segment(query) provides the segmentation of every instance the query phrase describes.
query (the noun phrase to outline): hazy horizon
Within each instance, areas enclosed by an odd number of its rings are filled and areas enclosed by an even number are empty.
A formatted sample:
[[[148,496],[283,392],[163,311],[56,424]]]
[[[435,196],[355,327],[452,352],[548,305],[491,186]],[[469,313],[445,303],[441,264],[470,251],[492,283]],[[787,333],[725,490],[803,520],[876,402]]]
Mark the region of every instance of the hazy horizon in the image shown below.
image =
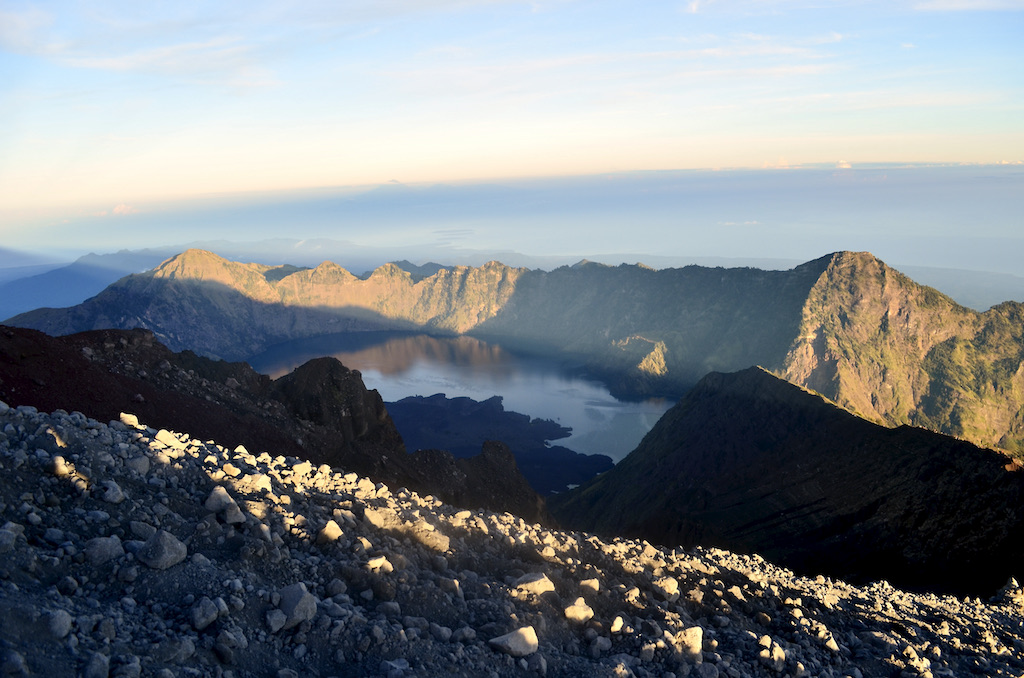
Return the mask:
[[[437,0],[288,5],[273,2],[140,4],[13,1],[0,7],[0,111],[0,237],[5,247],[62,256],[209,240],[333,238],[360,248],[421,248],[424,259],[476,250],[520,252],[532,256],[645,255],[809,260],[835,250],[868,250],[889,262],[1024,274],[1020,210],[1024,191],[1024,43],[1020,39],[1024,0],[846,0],[821,4],[804,0],[656,1],[637,6],[610,0]]]
[[[658,267],[666,262],[712,258],[804,262],[838,250],[869,251],[891,264],[984,271],[1024,276],[1024,234],[1019,227],[1024,197],[1024,166],[887,166],[872,168],[641,172],[500,182],[414,185],[392,183],[358,191],[345,188],[261,193],[149,205],[123,216],[93,215],[10,234],[3,246],[73,258],[85,253],[175,246],[209,241],[252,242],[284,237],[306,242],[304,252],[274,251],[282,263],[319,264],[312,241],[325,239],[352,246],[348,266],[368,266],[404,258],[419,264],[431,260],[446,264],[479,263],[507,252],[510,265],[564,264],[588,257],[611,263],[646,263]]]

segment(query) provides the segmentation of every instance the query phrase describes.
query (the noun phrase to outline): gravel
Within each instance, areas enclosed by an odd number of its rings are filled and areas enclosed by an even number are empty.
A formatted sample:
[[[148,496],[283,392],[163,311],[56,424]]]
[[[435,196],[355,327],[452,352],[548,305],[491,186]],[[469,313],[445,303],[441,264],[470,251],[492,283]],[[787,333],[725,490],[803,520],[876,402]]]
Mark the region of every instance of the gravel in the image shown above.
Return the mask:
[[[1024,591],[1013,581],[992,600],[904,592],[880,581],[861,588],[823,577],[802,578],[759,557],[711,549],[684,550],[544,528],[507,513],[463,510],[350,473],[263,451],[227,448],[180,433],[150,429],[129,414],[105,425],[77,413],[0,405],[0,662],[5,675],[168,676],[658,676],[730,677],[761,676],[1022,676],[1024,666]]]

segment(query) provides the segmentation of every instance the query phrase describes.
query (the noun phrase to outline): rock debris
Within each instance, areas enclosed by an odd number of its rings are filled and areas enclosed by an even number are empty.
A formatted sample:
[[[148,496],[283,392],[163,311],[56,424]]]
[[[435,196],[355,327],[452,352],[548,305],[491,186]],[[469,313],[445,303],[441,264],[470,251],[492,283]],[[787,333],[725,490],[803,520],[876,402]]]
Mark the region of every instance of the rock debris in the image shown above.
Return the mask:
[[[993,600],[907,593],[880,581],[860,588],[830,578],[801,578],[758,557],[710,549],[664,549],[645,542],[546,529],[507,513],[459,510],[436,499],[293,458],[227,448],[180,433],[149,429],[130,414],[104,425],[77,413],[0,405],[0,665],[4,675],[160,676],[277,676],[601,676],[714,677],[1024,676],[1024,591],[1012,580]]]

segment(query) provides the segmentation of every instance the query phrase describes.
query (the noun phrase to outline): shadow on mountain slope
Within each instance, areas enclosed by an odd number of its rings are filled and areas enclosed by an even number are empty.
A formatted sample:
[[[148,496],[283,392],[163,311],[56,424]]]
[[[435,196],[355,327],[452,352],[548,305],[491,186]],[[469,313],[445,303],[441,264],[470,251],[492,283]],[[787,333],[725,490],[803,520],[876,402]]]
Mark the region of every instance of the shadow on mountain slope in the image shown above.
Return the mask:
[[[1024,575],[1024,473],[1016,462],[1002,454],[932,432],[905,426],[891,429],[870,423],[757,367],[731,374],[710,374],[659,421],[637,449],[613,469],[568,494],[550,498],[553,514],[567,527],[610,535],[639,536],[658,543],[688,546],[699,544],[758,554],[808,575],[823,574],[859,583],[882,578],[904,587],[961,593],[991,593],[1011,575]]]
[[[330,357],[311,361],[276,382],[244,365],[201,358],[190,352],[174,353],[156,341],[153,334],[144,330],[101,330],[54,338],[33,330],[0,326],[0,399],[11,405],[31,405],[42,411],[79,411],[101,422],[118,418],[121,412],[133,413],[150,426],[190,432],[201,439],[215,439],[229,446],[243,445],[255,454],[285,455],[340,467],[397,487],[404,486],[469,507],[512,512],[530,521],[550,521],[542,499],[529,486],[507,449],[492,450],[481,460],[456,459],[449,453],[409,454],[378,393],[365,388],[359,374]]]

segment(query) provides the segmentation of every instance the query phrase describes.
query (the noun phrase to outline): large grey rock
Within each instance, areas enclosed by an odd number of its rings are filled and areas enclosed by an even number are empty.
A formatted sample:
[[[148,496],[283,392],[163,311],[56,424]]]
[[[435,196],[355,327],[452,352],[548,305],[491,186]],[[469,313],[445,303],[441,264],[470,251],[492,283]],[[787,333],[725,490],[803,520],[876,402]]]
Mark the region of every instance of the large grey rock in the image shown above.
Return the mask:
[[[48,614],[47,623],[48,630],[54,638],[61,639],[67,637],[71,630],[73,622],[72,616],[66,610],[57,610]]]
[[[110,661],[109,657],[99,652],[94,652],[84,666],[82,673],[82,678],[109,678]]]
[[[235,505],[235,501],[223,486],[218,485],[214,487],[207,498],[204,503],[204,508],[213,513],[219,513],[229,507]]]
[[[217,606],[208,596],[204,596],[191,608],[191,620],[193,628],[198,631],[202,631],[216,621],[219,615],[219,611]]]
[[[119,504],[125,500],[125,496],[119,485],[114,480],[106,480],[101,483],[101,485],[104,489],[102,497],[103,501],[113,504]]]
[[[315,616],[317,609],[317,602],[316,597],[309,593],[305,585],[300,582],[283,588],[279,592],[281,598],[279,608],[285,615],[286,619],[283,626],[285,630],[292,628],[304,621],[310,620]]]
[[[0,554],[6,553],[13,550],[16,546],[18,535],[12,531],[5,529],[0,529]]]
[[[167,569],[183,561],[187,555],[187,546],[165,530],[160,530],[148,539],[143,547],[136,555],[139,560],[151,568],[159,570]]]
[[[125,552],[120,539],[115,535],[108,537],[97,537],[87,541],[84,550],[86,558],[92,565],[102,565],[110,561],[123,556]]]

